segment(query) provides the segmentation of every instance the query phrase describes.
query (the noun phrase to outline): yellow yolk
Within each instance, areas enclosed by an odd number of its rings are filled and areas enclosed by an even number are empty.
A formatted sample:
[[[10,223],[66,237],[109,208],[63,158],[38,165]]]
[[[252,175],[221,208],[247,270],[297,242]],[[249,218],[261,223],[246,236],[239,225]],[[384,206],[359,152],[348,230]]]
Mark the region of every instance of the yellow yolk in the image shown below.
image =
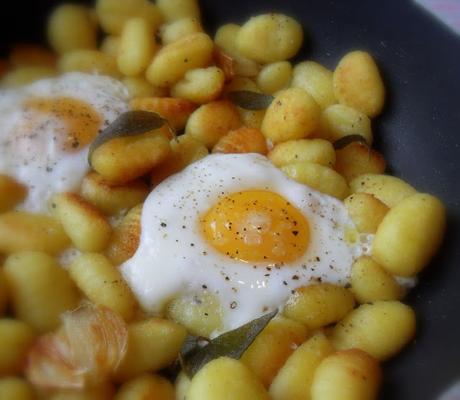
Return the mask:
[[[234,193],[219,200],[201,219],[202,229],[207,240],[218,251],[234,259],[246,262],[284,263],[293,261],[303,255],[309,245],[309,224],[303,214],[288,201],[276,193],[260,190],[254,190]]]
[[[38,98],[40,97],[27,100],[24,105],[25,110],[35,111],[56,118],[64,123],[64,128],[61,133],[64,137],[64,150],[67,152],[74,152],[90,144],[98,134],[102,124],[102,118],[90,105],[80,100],[68,97],[46,98]]]

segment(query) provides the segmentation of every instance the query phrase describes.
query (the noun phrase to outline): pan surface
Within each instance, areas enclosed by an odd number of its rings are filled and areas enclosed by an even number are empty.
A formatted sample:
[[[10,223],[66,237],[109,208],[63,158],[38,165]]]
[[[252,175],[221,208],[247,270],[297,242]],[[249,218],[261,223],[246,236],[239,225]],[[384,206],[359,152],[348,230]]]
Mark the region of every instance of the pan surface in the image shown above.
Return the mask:
[[[444,244],[440,252],[420,278],[420,284],[408,296],[407,301],[416,309],[419,325],[416,340],[395,359],[386,363],[382,399],[428,400],[435,399],[450,385],[460,380],[460,320],[458,310],[460,306],[460,184],[459,176],[460,140],[460,38],[410,0],[302,0],[235,0],[229,1],[201,0],[205,23],[211,31],[223,23],[232,22],[241,23],[252,15],[270,11],[279,11],[292,15],[303,24],[306,34],[306,42],[298,59],[314,59],[332,68],[347,51],[361,49],[369,51],[377,60],[383,74],[388,93],[387,105],[382,116],[375,121],[374,130],[378,149],[382,151],[389,163],[389,171],[413,184],[418,190],[432,193],[440,197],[448,207],[448,230]],[[2,4],[0,31],[0,52],[4,53],[12,42],[42,42],[45,17],[56,0],[29,0],[17,1],[5,0]]]

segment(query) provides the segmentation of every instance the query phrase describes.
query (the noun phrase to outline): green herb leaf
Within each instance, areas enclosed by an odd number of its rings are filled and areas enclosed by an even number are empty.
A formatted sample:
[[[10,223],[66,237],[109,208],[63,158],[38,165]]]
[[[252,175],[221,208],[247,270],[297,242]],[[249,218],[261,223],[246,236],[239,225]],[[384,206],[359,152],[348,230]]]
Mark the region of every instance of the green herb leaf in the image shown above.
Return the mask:
[[[344,148],[350,144],[355,142],[359,142],[367,145],[366,139],[361,135],[357,134],[352,134],[354,135],[348,135],[343,137],[339,139],[333,143],[333,146],[335,150],[339,150]]]
[[[92,143],[89,149],[88,160],[91,165],[90,160],[93,152],[103,144],[115,138],[139,135],[159,128],[169,123],[168,121],[157,113],[144,111],[129,111],[120,115],[116,120],[100,133]]]
[[[268,108],[273,101],[274,97],[270,95],[263,94],[250,91],[242,90],[244,91],[238,91],[230,92],[228,96],[230,100],[240,107],[249,110],[262,110]]]
[[[186,374],[191,378],[205,365],[212,360],[225,356],[230,358],[239,359],[273,317],[277,314],[277,309],[234,330],[230,331],[215,338],[203,347],[199,343],[203,338],[189,338],[185,343],[181,353],[181,364]]]

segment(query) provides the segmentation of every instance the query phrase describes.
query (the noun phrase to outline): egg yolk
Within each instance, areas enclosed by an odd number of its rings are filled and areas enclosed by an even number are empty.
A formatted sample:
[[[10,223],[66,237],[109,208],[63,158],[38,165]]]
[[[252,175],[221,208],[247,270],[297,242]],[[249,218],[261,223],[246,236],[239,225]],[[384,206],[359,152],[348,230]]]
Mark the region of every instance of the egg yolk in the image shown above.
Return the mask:
[[[220,252],[232,258],[245,262],[262,262],[272,264],[280,264],[293,261],[303,255],[309,245],[309,224],[303,214],[288,201],[278,194],[269,191],[257,190],[238,192],[222,198],[205,214],[201,220],[202,230],[207,241]]]
[[[26,111],[34,111],[57,119],[63,122],[62,134],[64,139],[63,144],[64,151],[71,152],[77,151],[91,143],[98,134],[102,124],[101,116],[88,104],[80,100],[68,97],[46,98],[37,97],[29,99],[23,104]]]

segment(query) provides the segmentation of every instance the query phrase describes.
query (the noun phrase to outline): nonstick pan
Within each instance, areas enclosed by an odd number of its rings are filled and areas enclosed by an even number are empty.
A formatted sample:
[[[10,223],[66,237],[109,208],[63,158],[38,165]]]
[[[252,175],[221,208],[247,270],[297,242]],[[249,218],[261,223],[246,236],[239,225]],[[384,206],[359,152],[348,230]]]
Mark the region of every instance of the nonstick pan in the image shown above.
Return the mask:
[[[385,364],[382,398],[390,400],[435,399],[446,389],[460,379],[460,182],[459,178],[460,138],[460,37],[410,0],[233,0],[229,1],[201,0],[205,23],[211,32],[222,23],[243,21],[252,15],[268,11],[281,11],[296,17],[303,25],[306,32],[306,42],[298,59],[313,59],[333,68],[342,55],[353,49],[366,49],[378,60],[389,94],[384,114],[373,123],[377,146],[389,161],[389,172],[408,181],[420,191],[427,191],[440,197],[448,207],[448,229],[444,244],[439,254],[420,277],[420,283],[406,299],[416,309],[419,327],[415,341],[396,358]],[[4,0],[1,5],[0,52],[6,52],[10,44],[17,42],[42,42],[46,16],[56,0]]]

